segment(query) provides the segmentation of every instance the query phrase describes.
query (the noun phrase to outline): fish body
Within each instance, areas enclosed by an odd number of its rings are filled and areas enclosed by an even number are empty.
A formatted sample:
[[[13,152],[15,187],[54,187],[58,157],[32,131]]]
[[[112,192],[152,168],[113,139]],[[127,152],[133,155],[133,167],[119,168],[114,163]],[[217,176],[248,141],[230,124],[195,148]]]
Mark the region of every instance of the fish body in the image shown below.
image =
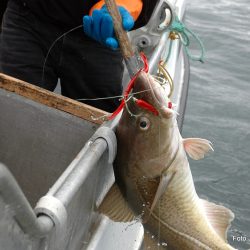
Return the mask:
[[[182,139],[177,124],[175,112],[169,106],[169,100],[163,88],[148,74],[141,72],[136,81],[133,91],[134,95],[127,103],[116,131],[118,146],[117,156],[114,164],[115,178],[121,192],[126,201],[137,216],[141,216],[144,228],[160,242],[167,243],[169,249],[193,249],[204,249],[223,250],[234,249],[226,241],[227,230],[234,216],[230,210],[199,198],[196,192],[186,152],[194,159],[200,159],[212,148],[209,141],[197,138],[191,139]],[[140,100],[149,104],[157,110],[157,114],[136,104],[136,100]]]

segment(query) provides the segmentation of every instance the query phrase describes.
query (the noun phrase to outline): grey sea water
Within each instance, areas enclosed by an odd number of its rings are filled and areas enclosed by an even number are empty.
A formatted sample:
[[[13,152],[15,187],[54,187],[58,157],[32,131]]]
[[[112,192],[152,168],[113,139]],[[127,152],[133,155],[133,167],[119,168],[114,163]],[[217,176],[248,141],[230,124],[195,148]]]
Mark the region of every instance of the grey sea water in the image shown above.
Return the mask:
[[[199,137],[206,138],[212,141],[215,151],[203,160],[195,162],[191,160],[190,163],[197,191],[201,197],[230,208],[235,214],[235,219],[229,232],[228,240],[236,249],[250,249],[250,4],[249,0],[212,0],[208,1],[202,0],[188,0],[185,22],[187,26],[200,36],[204,43],[206,50],[206,59],[204,64],[191,62],[191,73],[189,94],[183,130],[183,137]],[[192,45],[193,52],[196,51],[197,46]]]

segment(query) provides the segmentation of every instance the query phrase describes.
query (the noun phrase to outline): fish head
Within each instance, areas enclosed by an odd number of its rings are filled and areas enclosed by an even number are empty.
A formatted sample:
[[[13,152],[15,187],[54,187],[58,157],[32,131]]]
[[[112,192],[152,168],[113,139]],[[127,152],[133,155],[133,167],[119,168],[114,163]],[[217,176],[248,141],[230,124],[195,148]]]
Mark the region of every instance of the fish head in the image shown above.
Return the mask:
[[[124,161],[126,166],[122,167],[123,174],[128,175],[140,175],[148,177],[153,177],[160,176],[162,172],[168,165],[171,160],[172,153],[175,149],[176,145],[174,145],[173,140],[174,134],[173,130],[177,127],[175,113],[171,106],[171,103],[164,88],[151,76],[145,72],[141,72],[136,79],[131,96],[127,99],[125,107],[116,132],[118,143],[118,148],[117,159],[121,164],[117,165],[123,165]]]
[[[143,105],[141,105],[135,102],[129,102],[130,108],[138,115],[143,113],[148,114],[154,118],[157,116],[165,121],[173,117],[175,113],[172,108],[170,99],[169,99],[167,94],[165,90],[161,84],[153,77],[145,72],[141,72],[138,76],[136,80],[133,88],[132,95],[133,96],[132,100],[141,100],[151,105],[154,109],[151,110],[151,112],[144,112],[148,109],[143,109]]]

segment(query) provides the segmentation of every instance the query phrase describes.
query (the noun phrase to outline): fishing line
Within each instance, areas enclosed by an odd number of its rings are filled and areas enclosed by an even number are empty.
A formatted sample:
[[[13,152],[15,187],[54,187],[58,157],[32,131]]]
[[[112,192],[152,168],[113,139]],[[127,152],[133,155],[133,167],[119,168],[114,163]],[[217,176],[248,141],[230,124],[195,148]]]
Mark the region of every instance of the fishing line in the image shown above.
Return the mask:
[[[135,217],[133,221],[129,222],[129,223],[125,228],[124,230],[126,231],[130,228],[128,227],[131,227],[137,224],[138,223],[142,224],[142,216],[140,215],[136,217]]]
[[[82,23],[81,25],[75,27],[67,31],[55,39],[54,41],[49,48],[49,49],[45,57],[42,69],[42,82],[44,81],[45,71],[46,64],[49,56],[56,43],[62,38],[66,36],[68,34],[78,29],[83,27]],[[96,101],[101,100],[118,99],[116,98],[124,99],[124,95],[119,95],[115,96],[104,97],[94,98],[81,98],[75,99],[78,101]],[[109,115],[104,115],[99,117],[95,117],[91,111],[87,108],[87,109],[91,115],[91,119],[94,120],[98,120],[102,119],[105,120],[105,118]],[[164,82],[159,81],[159,75],[158,77],[154,76],[154,79],[158,82],[159,82],[161,86],[163,86],[167,84],[170,86],[170,93],[171,91],[171,83],[169,82],[167,83],[166,81]],[[130,98],[129,99],[133,96],[138,94],[150,91],[153,89],[156,89],[157,88],[152,88],[152,89],[148,89],[146,90],[140,91],[130,94],[129,95]],[[128,110],[127,104],[126,107]],[[156,87],[159,88],[161,87]]]
[[[161,231],[160,224],[160,220],[158,220],[158,235],[157,240],[158,238],[157,246],[159,247],[157,247],[159,250],[160,246],[160,237]],[[158,153],[160,157],[160,152],[161,154],[160,150],[161,142],[160,144],[161,132],[161,127],[159,124],[158,129],[159,136],[158,139]],[[161,197],[160,197],[158,202],[159,202],[158,208],[159,218],[161,218]],[[161,176],[160,179],[161,181]]]
[[[45,69],[47,61],[52,49],[53,49],[55,45],[60,39],[64,37],[68,34],[74,31],[83,27],[82,23],[81,25],[75,27],[67,31],[55,39],[54,41],[49,48],[49,49],[45,57],[42,69],[42,82],[44,81],[45,71]],[[94,121],[102,119],[105,120],[105,118],[109,115],[105,115],[98,117],[94,116],[94,114],[91,110],[86,107],[87,110],[90,114],[91,119]],[[77,98],[76,100],[78,100]]]
[[[125,97],[123,95],[119,96],[107,97],[99,98],[95,98],[87,99],[89,98],[75,99],[78,100],[84,100],[89,101],[94,100],[92,101],[98,100],[102,100],[116,98],[124,99],[125,105],[125,107],[128,112],[131,116],[136,117],[140,116],[140,114],[137,115],[132,113],[129,108],[127,104],[127,103],[130,99],[134,97],[134,95],[139,94],[145,92],[151,91],[153,89],[157,89],[161,87],[153,87],[155,88],[145,90],[143,91],[139,91],[128,95],[128,97],[126,100]],[[91,119],[94,120],[98,120],[102,119],[105,120],[105,118],[109,116],[109,114],[98,117],[94,117],[92,112],[89,109],[89,111],[91,114]],[[180,115],[179,114],[176,110],[172,109],[172,110],[176,115]],[[176,108],[176,106],[177,105],[173,104],[173,107]]]
[[[123,99],[124,97],[124,95],[118,95],[116,96],[103,97],[95,98],[79,98],[75,100],[80,101],[96,101],[101,100],[116,99],[118,98]],[[161,87],[156,87],[140,91],[132,93],[133,94],[128,94],[129,97],[132,96],[142,93],[151,91],[152,90],[160,88],[165,85],[168,83],[165,83],[161,85]]]
[[[128,103],[128,101],[132,98],[133,98],[132,94],[129,98],[125,99],[125,105],[126,109],[131,117],[139,117],[140,115],[141,114],[137,114],[137,115],[132,113],[132,111],[130,111],[130,110],[127,103]]]
[[[67,31],[54,40],[54,41],[49,48],[49,49],[44,60],[43,68],[42,69],[42,82],[44,81],[45,67],[47,62],[48,56],[49,56],[51,51],[57,42],[66,35],[78,29],[83,27],[83,25],[78,25],[80,26],[77,26]]]
[[[87,98],[75,99],[78,100],[92,101],[101,100],[117,98],[120,98],[120,100],[124,99],[124,101],[125,107],[128,112],[131,116],[136,117],[140,116],[140,114],[133,114],[130,110],[127,104],[128,101],[136,95],[142,93],[150,91],[153,89],[157,89],[162,87],[154,87],[154,88],[141,91],[136,92],[128,95],[128,99],[127,97],[126,99],[124,95],[116,96],[107,97],[97,98],[90,98],[92,99]],[[94,117],[92,111],[91,114],[91,119],[94,120],[99,120],[101,119],[106,120],[104,119],[110,115],[105,115],[98,117]]]
[[[162,83],[161,86],[147,89],[145,90],[140,91],[128,94],[128,97],[126,101],[124,95],[111,96],[107,97],[91,98],[79,98],[75,100],[80,101],[93,101],[104,100],[115,99],[120,98],[120,102],[123,98],[125,100],[125,104],[126,108],[130,114],[130,115],[135,116],[137,115],[132,114],[128,108],[127,103],[130,99],[136,95],[143,93],[148,92],[152,90],[160,88],[167,84],[167,81],[166,83]],[[93,116],[93,111],[92,113],[89,109],[88,111],[89,111],[91,115],[91,119],[95,121],[100,119],[105,120],[105,118],[109,116],[109,114],[98,117]]]

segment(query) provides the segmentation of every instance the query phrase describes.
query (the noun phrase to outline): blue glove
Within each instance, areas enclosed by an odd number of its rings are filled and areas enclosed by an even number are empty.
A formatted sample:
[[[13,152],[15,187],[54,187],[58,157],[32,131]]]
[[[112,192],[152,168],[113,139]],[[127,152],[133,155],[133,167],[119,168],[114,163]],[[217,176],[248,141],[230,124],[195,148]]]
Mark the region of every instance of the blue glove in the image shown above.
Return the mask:
[[[119,47],[118,41],[115,37],[115,36],[112,17],[110,15],[105,5],[99,10],[95,10],[93,11],[92,16],[84,16],[83,19],[83,26],[85,34],[97,41],[113,49],[115,49]],[[119,10],[122,18],[122,24],[124,29],[128,31],[133,28],[134,24],[134,22],[133,18],[127,10],[123,7],[118,7]]]

